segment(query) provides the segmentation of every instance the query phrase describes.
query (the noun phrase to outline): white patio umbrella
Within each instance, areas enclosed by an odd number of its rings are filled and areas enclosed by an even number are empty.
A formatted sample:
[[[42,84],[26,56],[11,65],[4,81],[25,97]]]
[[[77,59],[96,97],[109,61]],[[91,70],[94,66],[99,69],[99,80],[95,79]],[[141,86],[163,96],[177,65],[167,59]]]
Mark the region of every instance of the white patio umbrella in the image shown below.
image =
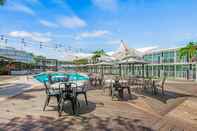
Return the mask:
[[[101,56],[99,59],[99,61],[106,62],[110,62],[108,63],[115,61],[115,58],[111,56],[108,56],[104,55],[106,56]]]
[[[113,63],[111,62],[101,62],[99,63],[95,64],[97,65],[113,65]]]
[[[145,61],[141,58],[142,59],[138,58],[139,59],[135,58],[129,57],[131,58],[128,58],[124,60],[118,62],[120,70],[120,76],[122,74],[121,71],[121,65],[123,64],[127,64],[131,65],[132,64],[133,65],[137,64],[141,64],[143,69],[143,73],[142,71],[144,77],[144,64],[148,64],[149,63]],[[134,73],[134,69],[132,65],[132,73],[133,71]]]
[[[104,66],[111,66],[115,63],[111,62],[102,62],[95,64],[102,67],[102,73],[101,71],[103,77],[104,71],[103,73],[104,68],[103,70]]]
[[[86,64],[86,66],[88,66],[91,71],[93,71],[95,66],[97,65],[95,64],[89,63],[91,64]]]

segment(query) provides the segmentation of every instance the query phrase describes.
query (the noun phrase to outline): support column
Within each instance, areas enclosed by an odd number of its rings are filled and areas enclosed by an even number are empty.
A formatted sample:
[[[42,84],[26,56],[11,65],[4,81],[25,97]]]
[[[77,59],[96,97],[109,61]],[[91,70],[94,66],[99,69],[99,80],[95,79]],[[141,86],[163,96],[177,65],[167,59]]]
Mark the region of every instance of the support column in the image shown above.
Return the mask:
[[[154,73],[153,68],[153,64],[152,67],[152,75],[151,76],[155,75],[154,74],[153,71]]]
[[[103,78],[104,72],[104,65],[101,65],[102,70],[101,74]]]
[[[144,78],[144,64],[142,64],[142,75]]]
[[[176,68],[177,58],[177,54],[175,49],[174,52],[174,76],[176,80],[177,75],[176,74]]]
[[[153,56],[154,57],[153,53],[152,52],[152,63],[153,64],[154,64]],[[153,76],[154,74],[153,75],[154,70],[153,72],[153,65],[152,64],[152,66],[152,75],[150,76]]]
[[[122,73],[121,64],[119,64],[119,75],[122,76]]]
[[[146,68],[146,77],[149,77],[149,71],[148,73],[149,68],[148,70],[149,66],[147,64],[145,70]]]
[[[128,69],[129,67],[129,74],[131,71],[131,65],[130,63]]]
[[[196,83],[197,81],[197,62],[196,65],[196,70],[195,68],[196,74]]]
[[[132,74],[134,77],[134,64],[132,64]]]
[[[175,79],[177,78],[176,75],[177,77],[176,72],[176,64],[174,64],[174,75]]]

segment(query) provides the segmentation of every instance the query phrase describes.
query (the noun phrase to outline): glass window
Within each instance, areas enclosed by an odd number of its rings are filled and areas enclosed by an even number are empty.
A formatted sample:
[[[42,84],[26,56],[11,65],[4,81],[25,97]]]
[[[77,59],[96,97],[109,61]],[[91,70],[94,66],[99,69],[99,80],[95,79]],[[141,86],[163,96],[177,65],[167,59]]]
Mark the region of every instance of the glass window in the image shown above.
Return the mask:
[[[175,57],[174,51],[165,51],[167,52],[163,52],[163,61],[162,59],[163,63],[173,63],[174,61],[174,55]]]

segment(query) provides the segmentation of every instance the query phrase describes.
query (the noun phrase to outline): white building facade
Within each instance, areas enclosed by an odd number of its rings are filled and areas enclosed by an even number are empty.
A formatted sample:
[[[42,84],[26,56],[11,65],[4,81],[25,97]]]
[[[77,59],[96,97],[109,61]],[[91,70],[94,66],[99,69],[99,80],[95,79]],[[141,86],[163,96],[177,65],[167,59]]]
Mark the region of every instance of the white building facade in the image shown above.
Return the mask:
[[[9,47],[0,47],[0,56],[3,57],[11,59],[16,62],[29,63],[30,63],[34,62],[33,57],[34,56],[30,53],[23,51],[17,50],[13,48]]]
[[[197,80],[197,61],[195,61],[189,62],[189,58],[187,56],[182,59],[179,58],[179,48],[175,48],[171,49],[162,49],[151,51],[145,54],[144,55],[143,57],[145,61],[149,62],[150,64],[147,65],[147,75],[159,77],[162,77],[164,72],[166,72],[168,76],[168,78],[175,79],[193,80]]]

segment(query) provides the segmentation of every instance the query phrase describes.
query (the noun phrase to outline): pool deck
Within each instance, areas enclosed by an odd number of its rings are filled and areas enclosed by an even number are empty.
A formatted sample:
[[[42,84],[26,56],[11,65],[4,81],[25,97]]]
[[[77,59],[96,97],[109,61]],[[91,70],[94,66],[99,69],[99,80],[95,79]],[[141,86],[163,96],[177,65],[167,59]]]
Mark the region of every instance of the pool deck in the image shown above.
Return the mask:
[[[63,114],[62,112],[62,117],[58,117],[56,104],[56,100],[52,99],[49,106],[43,113],[42,109],[45,99],[44,86],[32,80],[22,76],[16,81],[10,80],[8,85],[3,85],[4,87],[0,89],[2,92],[6,92],[9,88],[12,92],[4,95],[0,94],[0,98],[4,98],[0,103],[1,107],[0,112],[0,130],[11,131],[32,130],[39,131],[64,130],[93,131],[91,130],[100,131],[107,131],[111,130],[118,131],[120,130],[125,131],[153,131],[151,130],[160,131],[197,131],[197,83],[193,82],[184,82],[168,81],[166,85],[167,92],[165,97],[157,96],[153,96],[149,93],[135,91],[133,88],[132,93],[132,99],[128,99],[127,94],[124,101],[112,101],[107,91],[105,93],[100,89],[93,89],[88,91],[88,97],[89,105],[85,106],[84,98],[80,96],[80,102],[81,104],[79,116],[73,116],[71,112],[71,107],[69,103],[65,105]],[[18,87],[24,88],[27,90],[22,90],[16,86],[18,83]],[[16,90],[21,90],[15,94]]]

